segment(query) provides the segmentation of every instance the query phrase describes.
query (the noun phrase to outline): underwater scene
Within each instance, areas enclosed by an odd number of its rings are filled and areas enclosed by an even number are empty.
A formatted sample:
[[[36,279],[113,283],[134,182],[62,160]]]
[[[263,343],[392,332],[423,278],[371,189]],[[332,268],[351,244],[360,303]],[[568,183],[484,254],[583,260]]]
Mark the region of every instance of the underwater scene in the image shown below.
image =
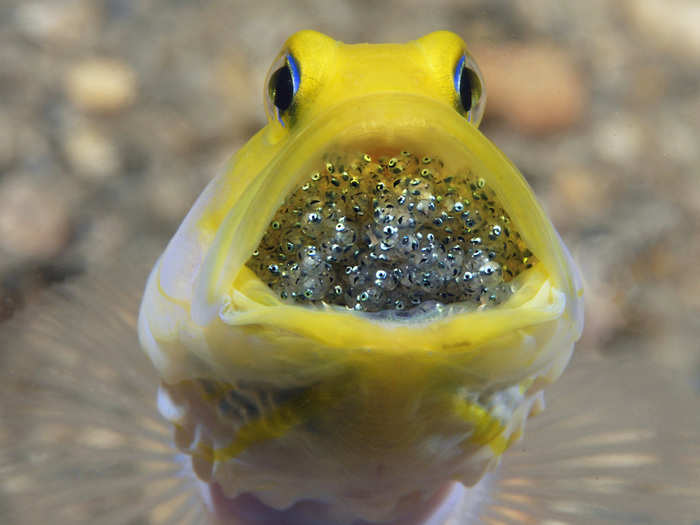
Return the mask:
[[[298,525],[700,524],[700,229],[699,149],[700,129],[700,12],[692,0],[625,2],[488,1],[309,2],[287,7],[270,2],[36,1],[0,5],[0,523]]]

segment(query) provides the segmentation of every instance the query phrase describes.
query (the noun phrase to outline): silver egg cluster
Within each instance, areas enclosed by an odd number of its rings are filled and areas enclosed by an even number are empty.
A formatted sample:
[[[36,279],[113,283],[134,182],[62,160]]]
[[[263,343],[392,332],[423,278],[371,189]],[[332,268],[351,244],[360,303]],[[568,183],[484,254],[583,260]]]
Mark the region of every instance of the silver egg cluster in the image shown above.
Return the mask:
[[[373,159],[367,154],[328,155],[320,167],[290,194],[277,212],[247,265],[282,298],[301,303],[338,305],[365,312],[379,312],[393,318],[429,312],[453,303],[476,308],[499,304],[513,292],[512,278],[534,263],[534,259],[484,179],[474,179],[469,172],[448,173],[440,158],[414,155],[405,151],[391,157]]]

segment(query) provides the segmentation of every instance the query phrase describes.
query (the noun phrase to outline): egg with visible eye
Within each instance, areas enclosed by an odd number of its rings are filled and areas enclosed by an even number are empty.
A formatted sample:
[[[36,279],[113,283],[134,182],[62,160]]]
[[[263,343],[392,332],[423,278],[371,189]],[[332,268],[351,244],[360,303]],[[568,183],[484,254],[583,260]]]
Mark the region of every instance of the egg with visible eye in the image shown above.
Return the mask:
[[[406,44],[345,45],[313,31],[302,31],[289,38],[266,80],[268,124],[234,156],[228,168],[204,190],[152,271],[144,294],[139,321],[140,342],[162,376],[160,410],[174,425],[176,442],[201,480],[231,500],[248,493],[275,510],[303,501],[324,502],[339,522],[354,520],[391,521],[416,511],[406,500],[436,503],[455,480],[473,486],[519,436],[528,413],[541,404],[541,387],[557,378],[569,360],[582,325],[581,287],[575,266],[526,182],[504,155],[478,131],[486,96],[482,76],[460,37],[440,31]]]

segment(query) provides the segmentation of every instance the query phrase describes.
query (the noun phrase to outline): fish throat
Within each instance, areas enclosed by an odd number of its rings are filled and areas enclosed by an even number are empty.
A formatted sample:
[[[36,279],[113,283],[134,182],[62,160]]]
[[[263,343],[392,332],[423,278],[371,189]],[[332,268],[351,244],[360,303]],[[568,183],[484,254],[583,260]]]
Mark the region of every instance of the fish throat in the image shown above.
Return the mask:
[[[245,264],[284,301],[309,305],[335,305],[381,317],[398,319],[444,312],[446,307],[464,310],[488,308],[500,304],[516,290],[514,278],[537,262],[486,179],[473,176],[468,168],[450,169],[440,157],[420,152],[402,151],[374,154],[356,151],[351,153],[327,153],[287,197],[272,219],[259,244]]]

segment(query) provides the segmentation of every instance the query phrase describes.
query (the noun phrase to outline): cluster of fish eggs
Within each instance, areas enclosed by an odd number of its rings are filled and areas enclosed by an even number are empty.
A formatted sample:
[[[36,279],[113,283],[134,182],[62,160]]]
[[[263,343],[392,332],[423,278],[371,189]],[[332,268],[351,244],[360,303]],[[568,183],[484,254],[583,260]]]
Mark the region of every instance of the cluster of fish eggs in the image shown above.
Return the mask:
[[[328,155],[286,199],[275,215],[263,237],[247,264],[281,298],[300,303],[337,305],[365,312],[378,312],[398,317],[439,309],[453,303],[476,308],[499,304],[513,293],[512,278],[536,262],[485,180],[472,177],[468,170],[450,172],[439,158],[404,152],[375,159],[365,153]]]

